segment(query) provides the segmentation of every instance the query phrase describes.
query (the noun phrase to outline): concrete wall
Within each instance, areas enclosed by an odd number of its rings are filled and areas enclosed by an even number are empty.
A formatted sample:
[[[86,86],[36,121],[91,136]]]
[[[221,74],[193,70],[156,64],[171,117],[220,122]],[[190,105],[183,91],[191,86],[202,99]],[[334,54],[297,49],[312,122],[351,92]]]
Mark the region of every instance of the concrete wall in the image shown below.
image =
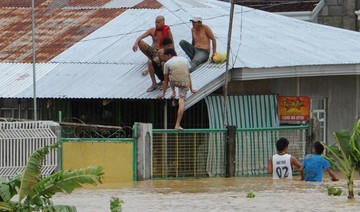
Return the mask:
[[[133,142],[87,142],[77,141],[75,142],[67,142],[63,143],[62,160],[64,170],[84,168],[93,165],[100,166],[104,168],[104,175],[103,182],[121,182],[132,181],[134,172],[133,169],[134,160],[133,153]]]
[[[347,29],[351,30],[358,31],[358,24],[357,17],[355,13],[356,10],[359,10],[360,1],[358,0],[325,0],[325,4],[323,8],[320,12],[318,16],[318,23],[331,26]]]
[[[328,128],[327,135],[329,142],[333,142],[333,137],[332,132],[344,129],[352,130],[355,122],[359,117],[360,110],[359,107],[359,100],[360,98],[358,88],[360,81],[358,76],[330,76],[328,77],[314,77],[292,78],[265,80],[243,81],[234,81],[229,84],[229,95],[254,94],[277,94],[284,96],[304,95],[309,96],[313,99],[327,98],[328,104],[327,118],[328,122],[327,124]]]

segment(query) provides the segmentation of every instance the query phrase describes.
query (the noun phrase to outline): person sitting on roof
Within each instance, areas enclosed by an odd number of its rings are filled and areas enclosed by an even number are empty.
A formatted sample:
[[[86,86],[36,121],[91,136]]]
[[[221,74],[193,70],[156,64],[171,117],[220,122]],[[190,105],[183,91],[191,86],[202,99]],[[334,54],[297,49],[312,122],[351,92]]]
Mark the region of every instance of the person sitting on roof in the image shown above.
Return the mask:
[[[149,73],[151,78],[152,84],[147,90],[147,92],[151,92],[155,90],[160,85],[161,85],[164,79],[163,70],[163,66],[164,62],[162,59],[164,56],[164,51],[168,50],[169,49],[174,49],[174,45],[172,39],[168,37],[165,37],[163,41],[163,48],[159,49],[158,54],[153,60],[149,60],[148,63],[152,63],[148,65],[149,69]],[[155,74],[160,81],[160,83],[157,83],[155,78]]]
[[[158,50],[163,47],[163,39],[166,37],[170,37],[173,41],[173,36],[171,32],[169,25],[165,25],[165,20],[164,16],[157,16],[155,20],[155,27],[148,29],[147,31],[137,38],[133,46],[133,51],[136,52],[139,47],[141,51],[147,56],[149,60],[153,60],[157,55]],[[147,37],[151,36],[152,40],[152,44],[151,46],[146,43],[146,42],[142,40]],[[148,73],[148,69],[145,69],[142,73],[143,75],[147,75]],[[148,66],[149,68],[149,64],[148,62]]]
[[[211,58],[216,54],[217,43],[214,35],[212,31],[209,26],[202,24],[202,17],[194,17],[190,20],[193,26],[191,30],[192,34],[192,44],[182,39],[179,44],[191,60],[191,65],[190,72],[193,72],[200,64],[205,63],[209,59],[210,51],[210,39],[212,42],[212,46],[213,54]]]

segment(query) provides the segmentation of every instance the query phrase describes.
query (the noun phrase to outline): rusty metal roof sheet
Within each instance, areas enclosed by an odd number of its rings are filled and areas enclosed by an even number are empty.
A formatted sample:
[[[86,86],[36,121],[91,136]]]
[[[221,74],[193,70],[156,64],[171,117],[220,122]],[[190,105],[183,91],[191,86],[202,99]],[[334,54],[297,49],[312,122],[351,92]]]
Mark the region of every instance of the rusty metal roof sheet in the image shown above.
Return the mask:
[[[35,21],[36,61],[41,63],[50,61],[54,57],[78,42],[85,37],[103,26],[111,20],[123,13],[127,9],[105,6],[111,0],[78,0],[62,1],[52,0],[48,1],[42,0],[36,0]],[[0,29],[0,62],[8,62],[25,63],[32,62],[32,29],[31,0],[6,0],[0,2]],[[160,3],[154,0],[145,0],[126,5],[135,8],[158,8],[162,6]],[[97,5],[95,9],[90,8]],[[84,7],[90,7],[85,10]]]

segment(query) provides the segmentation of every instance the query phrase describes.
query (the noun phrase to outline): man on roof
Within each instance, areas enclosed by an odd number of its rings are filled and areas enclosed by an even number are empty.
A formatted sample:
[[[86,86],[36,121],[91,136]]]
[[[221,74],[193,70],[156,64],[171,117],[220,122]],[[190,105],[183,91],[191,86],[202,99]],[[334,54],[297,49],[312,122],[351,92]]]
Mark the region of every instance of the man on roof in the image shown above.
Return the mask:
[[[157,55],[159,49],[163,48],[163,39],[167,37],[171,38],[171,40],[173,40],[173,36],[171,32],[169,25],[165,25],[165,20],[164,16],[157,16],[155,20],[155,27],[153,27],[147,30],[147,31],[137,38],[133,46],[133,51],[135,52],[140,48],[141,52],[143,52],[148,58],[148,67],[152,65],[153,60]],[[151,35],[152,41],[152,42],[151,46],[144,41],[142,40],[147,37]],[[148,69],[147,69],[142,72],[143,76],[148,74]]]
[[[190,72],[192,72],[201,64],[206,62],[209,58],[211,48],[210,43],[211,40],[213,54],[211,58],[216,54],[217,43],[214,35],[210,27],[202,23],[203,21],[201,17],[196,16],[191,19],[192,25],[193,26],[191,30],[192,34],[192,42],[191,44],[185,40],[181,40],[179,44],[191,60],[191,65]]]
[[[162,83],[164,79],[163,70],[163,66],[165,62],[164,59],[164,51],[168,50],[169,49],[174,49],[174,45],[172,40],[168,37],[167,37],[163,39],[163,48],[162,48],[158,50],[158,56],[157,56],[152,60],[150,61],[151,63],[148,68],[149,68],[149,72],[152,83],[152,84],[147,90],[147,92],[151,92],[158,88]],[[157,83],[155,76],[155,74],[160,81],[160,83]]]

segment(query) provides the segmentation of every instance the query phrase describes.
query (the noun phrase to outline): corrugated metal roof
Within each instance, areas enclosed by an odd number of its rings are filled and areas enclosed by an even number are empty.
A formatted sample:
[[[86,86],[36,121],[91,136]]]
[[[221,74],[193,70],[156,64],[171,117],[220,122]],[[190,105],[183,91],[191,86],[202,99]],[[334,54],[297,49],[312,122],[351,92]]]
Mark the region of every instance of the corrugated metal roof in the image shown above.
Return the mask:
[[[177,43],[182,39],[191,40],[191,24],[188,20],[194,15],[202,15],[204,23],[211,27],[217,39],[219,52],[226,51],[230,4],[219,1],[209,0],[186,0],[170,1],[162,0],[158,1],[146,1],[151,5],[161,4],[165,6],[159,9],[128,9],[51,60],[51,66],[45,75],[37,80],[37,97],[42,98],[97,98],[144,99],[155,98],[160,92],[159,90],[149,93],[145,91],[151,84],[149,76],[142,76],[141,71],[145,68],[146,58],[141,52],[132,53],[132,47],[135,39],[150,27],[154,27],[154,20],[157,15],[165,15],[166,23],[170,25],[175,39],[176,49],[181,56],[186,56]],[[256,70],[262,68],[289,67],[321,65],[360,64],[360,33],[301,21],[245,7],[236,6],[232,39],[230,67],[236,69]],[[192,74],[194,87],[200,90],[196,95],[190,95],[187,101],[187,108],[223,85],[224,81],[225,64],[218,65],[207,62]],[[11,84],[8,88],[14,92],[0,90],[0,96],[4,98],[32,98],[32,88],[24,86],[15,88],[15,84]],[[87,17],[91,23],[97,24],[102,19],[91,19]],[[0,64],[0,72],[6,71],[6,67]],[[5,83],[6,77],[1,77],[0,84]],[[28,74],[33,70],[29,67]],[[171,97],[169,92],[166,97]],[[66,22],[65,16],[62,21]]]
[[[106,98],[112,99],[113,98],[131,99],[136,98],[142,99],[155,98],[161,93],[160,88],[152,92],[146,92],[146,89],[151,85],[150,76],[141,76],[141,70],[146,67],[142,65],[123,64],[121,65],[115,64],[58,64],[50,68],[53,69],[37,80],[37,96],[40,98]],[[203,71],[197,75],[193,77],[195,88],[200,88],[211,82],[213,78],[207,76],[223,75],[216,67],[210,68],[202,67]],[[9,98],[32,98],[33,94],[32,87],[24,86],[22,90],[8,91],[7,96],[3,96],[6,91],[2,91],[2,97]],[[28,67],[26,74],[32,79],[31,67]],[[167,97],[170,97],[171,92],[168,88]],[[27,81],[30,85],[33,83]],[[218,65],[222,67],[225,65]]]
[[[135,7],[133,6],[137,5],[143,1],[144,0],[113,0],[108,3],[104,5],[104,8],[114,8]]]
[[[20,63],[22,64],[12,63],[0,63],[0,93],[2,98],[16,98],[20,92],[22,92],[25,90],[32,91],[33,87],[33,64],[28,64]],[[58,64],[36,64],[36,75],[37,81],[41,80],[46,74],[52,71],[52,69]],[[31,92],[30,99],[34,94]],[[46,89],[52,89],[51,87]],[[24,96],[19,97],[23,98]]]
[[[37,53],[36,62],[47,62],[57,55],[76,43],[125,11],[125,9],[121,9],[117,7],[111,8],[107,4],[111,0],[77,0],[63,1],[51,0],[47,1],[41,0],[37,0],[35,14],[35,38]],[[0,29],[0,62],[22,62],[27,63],[32,62],[32,55],[31,0],[22,1],[18,0],[5,1],[0,2]],[[143,8],[147,6],[150,8],[159,8],[163,6],[158,2],[153,0],[144,0],[140,1],[134,0],[124,1],[124,6],[129,6],[131,1],[134,8]]]
[[[263,68],[308,65],[353,64],[359,63],[360,49],[360,33],[302,21],[258,10],[251,9],[246,7],[236,6],[232,38],[232,59],[231,64],[236,68]],[[191,8],[185,0],[180,0],[175,2],[163,1],[164,9],[152,10],[128,10],[100,29],[90,35],[52,60],[54,62],[80,62],[97,63],[101,62],[110,63],[132,63],[141,64],[145,58],[140,52],[132,53],[131,49],[135,39],[148,28],[153,26],[154,18],[158,15],[164,15],[173,32],[176,45],[180,39],[191,40],[190,32],[191,24],[189,20],[194,14],[202,16],[205,24],[211,27],[217,39],[219,52],[226,51],[229,15],[229,4],[222,2],[207,0],[200,3],[206,4],[208,8]],[[177,50],[180,55],[184,55],[183,51],[177,46]],[[132,20],[130,25],[127,20]],[[136,17],[142,17],[141,21]],[[92,52],[88,51],[91,46]],[[82,55],[81,59],[78,55]]]

